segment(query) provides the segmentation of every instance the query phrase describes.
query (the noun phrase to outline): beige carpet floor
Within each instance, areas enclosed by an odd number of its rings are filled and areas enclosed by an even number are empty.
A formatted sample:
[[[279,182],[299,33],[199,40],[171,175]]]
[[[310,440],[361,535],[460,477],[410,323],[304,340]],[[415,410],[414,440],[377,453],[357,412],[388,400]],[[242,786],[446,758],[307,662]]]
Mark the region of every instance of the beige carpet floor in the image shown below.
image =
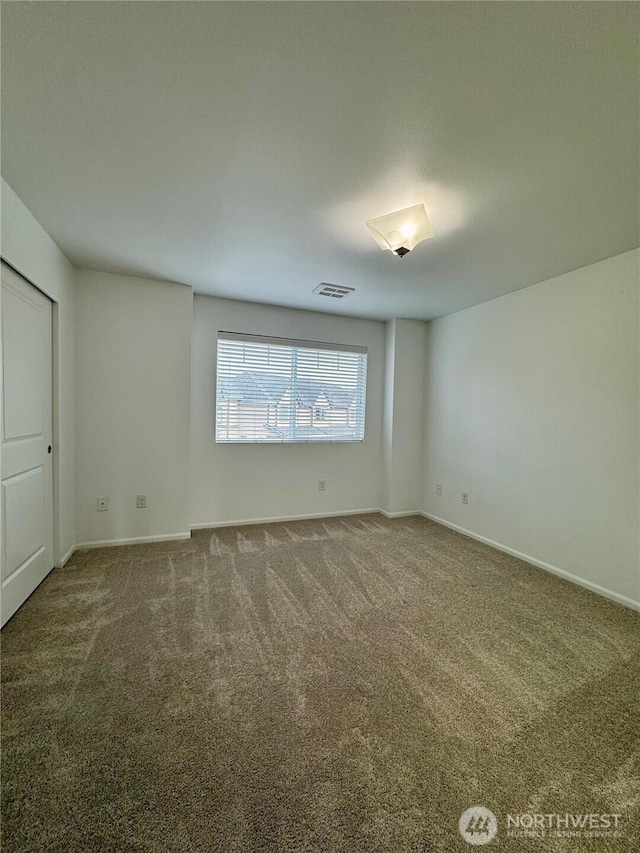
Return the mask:
[[[201,531],[189,541],[78,552],[64,569],[54,571],[2,632],[3,730],[3,851],[108,851],[173,852],[332,851],[389,853],[472,850],[457,831],[460,814],[471,805],[485,805],[498,817],[498,834],[485,849],[511,851],[639,851],[639,643],[637,614],[424,519],[367,516]],[[618,837],[525,839],[508,837],[507,814],[621,814]]]

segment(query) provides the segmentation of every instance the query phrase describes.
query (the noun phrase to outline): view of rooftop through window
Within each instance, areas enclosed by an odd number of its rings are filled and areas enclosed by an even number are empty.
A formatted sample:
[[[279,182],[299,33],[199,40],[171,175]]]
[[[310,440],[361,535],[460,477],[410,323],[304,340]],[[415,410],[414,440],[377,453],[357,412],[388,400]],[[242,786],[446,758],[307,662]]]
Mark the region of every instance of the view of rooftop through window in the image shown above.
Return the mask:
[[[270,338],[221,332],[217,339],[216,442],[274,442],[361,441],[364,437],[367,356],[365,348]]]

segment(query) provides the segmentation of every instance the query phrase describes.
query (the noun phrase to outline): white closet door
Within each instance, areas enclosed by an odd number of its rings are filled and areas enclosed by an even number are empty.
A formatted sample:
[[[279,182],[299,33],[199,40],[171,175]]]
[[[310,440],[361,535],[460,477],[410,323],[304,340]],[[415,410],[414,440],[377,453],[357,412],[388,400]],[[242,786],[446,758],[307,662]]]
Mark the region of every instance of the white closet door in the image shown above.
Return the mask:
[[[1,484],[1,621],[4,625],[53,567],[52,411],[52,303],[48,298],[3,263],[1,277],[2,350]]]

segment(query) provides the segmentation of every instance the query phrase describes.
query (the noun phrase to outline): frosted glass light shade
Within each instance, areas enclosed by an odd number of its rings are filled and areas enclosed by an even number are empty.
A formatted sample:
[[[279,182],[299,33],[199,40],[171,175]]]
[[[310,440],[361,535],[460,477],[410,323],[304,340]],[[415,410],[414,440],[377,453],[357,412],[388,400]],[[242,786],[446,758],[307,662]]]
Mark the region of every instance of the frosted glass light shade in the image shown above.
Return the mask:
[[[419,243],[434,236],[434,231],[425,206],[423,203],[414,206],[366,221],[367,227],[382,250],[388,250],[397,255],[401,256],[409,252]]]

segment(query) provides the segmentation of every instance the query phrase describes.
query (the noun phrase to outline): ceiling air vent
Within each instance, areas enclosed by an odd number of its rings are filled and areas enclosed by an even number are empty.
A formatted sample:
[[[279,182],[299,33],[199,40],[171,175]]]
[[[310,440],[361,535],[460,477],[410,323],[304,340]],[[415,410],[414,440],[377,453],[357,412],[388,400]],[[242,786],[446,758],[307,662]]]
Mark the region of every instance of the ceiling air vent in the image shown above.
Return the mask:
[[[316,288],[312,292],[317,294],[323,296],[341,299],[347,296],[356,289],[327,283],[322,283]]]

